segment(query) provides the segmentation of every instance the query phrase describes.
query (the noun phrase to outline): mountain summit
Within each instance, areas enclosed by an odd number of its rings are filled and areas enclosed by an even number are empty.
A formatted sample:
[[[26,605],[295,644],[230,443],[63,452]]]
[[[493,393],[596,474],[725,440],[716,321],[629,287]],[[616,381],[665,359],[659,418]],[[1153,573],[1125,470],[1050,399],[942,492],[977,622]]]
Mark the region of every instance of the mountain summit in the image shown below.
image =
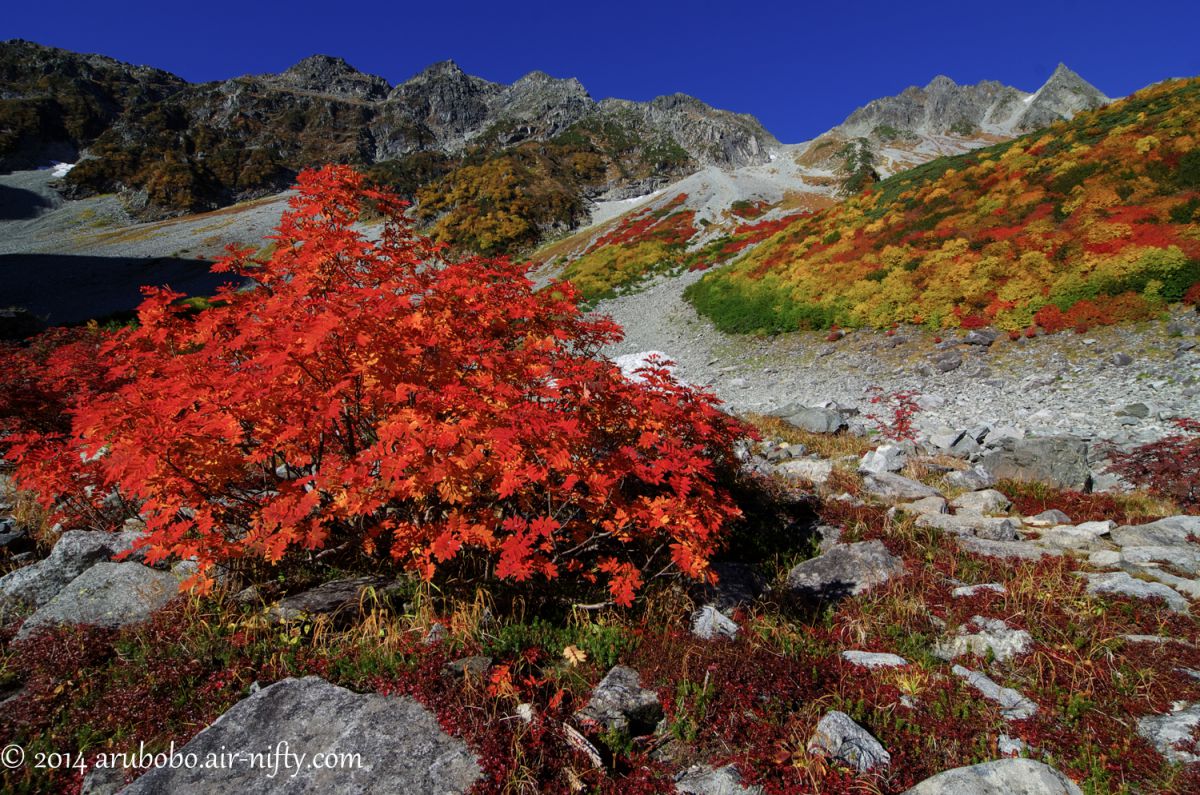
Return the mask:
[[[1102,106],[1112,100],[1064,65],[1060,64],[1043,86],[1031,94],[995,81],[982,81],[974,85],[960,85],[948,77],[939,75],[924,87],[909,87],[896,96],[875,100],[851,114],[835,131],[846,137],[873,137],[885,139],[905,134],[926,135],[956,134],[964,137],[980,133],[1008,137],[1043,127],[1055,121],[1068,119],[1080,111]]]

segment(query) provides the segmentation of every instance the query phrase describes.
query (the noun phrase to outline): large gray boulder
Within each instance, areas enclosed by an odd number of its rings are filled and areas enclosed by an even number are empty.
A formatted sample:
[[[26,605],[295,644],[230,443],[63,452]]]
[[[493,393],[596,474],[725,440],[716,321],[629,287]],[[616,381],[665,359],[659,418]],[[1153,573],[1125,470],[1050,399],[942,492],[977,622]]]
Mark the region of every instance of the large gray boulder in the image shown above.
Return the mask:
[[[785,417],[786,421],[804,430],[816,433],[835,433],[848,425],[842,413],[833,409],[810,407],[805,407]]]
[[[176,753],[204,760],[209,754],[270,752],[282,747],[295,756],[281,761],[278,776],[245,761],[219,770],[193,766],[160,767],[145,774],[124,791],[127,795],[168,795],[185,792],[202,792],[208,795],[239,795],[243,793],[347,795],[362,793],[435,793],[442,795],[467,792],[482,775],[478,763],[464,742],[443,732],[435,716],[412,698],[353,693],[312,675],[303,679],[287,678],[240,701]],[[317,767],[314,763],[318,757],[326,764],[337,761],[332,767]]]
[[[108,532],[75,530],[63,533],[47,557],[42,560],[11,572],[0,579],[0,611],[7,605],[20,604],[31,607],[41,607],[50,601],[69,583],[92,566],[129,550],[138,536],[137,532],[106,533]]]
[[[1182,516],[1168,517],[1140,525],[1118,527],[1111,532],[1113,542],[1121,546],[1178,546],[1186,543],[1189,536],[1200,536],[1200,516]]]
[[[827,552],[797,565],[788,573],[787,590],[800,598],[826,601],[859,594],[896,576],[903,574],[905,570],[904,561],[890,553],[880,540],[836,545]]]
[[[640,675],[633,669],[623,666],[616,666],[610,670],[593,691],[588,704],[575,714],[576,719],[586,725],[599,726],[606,730],[627,732],[632,737],[651,733],[664,715],[657,693],[641,687]]]
[[[1085,575],[1088,581],[1086,590],[1090,594],[1118,594],[1143,599],[1163,599],[1169,608],[1175,612],[1186,613],[1189,607],[1189,601],[1176,591],[1165,584],[1137,579],[1125,572],[1090,573]]]
[[[1088,460],[1088,444],[1080,438],[1069,436],[1049,436],[1009,440],[1005,440],[1003,447],[984,455],[979,464],[994,478],[1046,483],[1059,488],[1083,491],[1091,491],[1092,478]]]
[[[889,472],[863,473],[864,485],[869,494],[879,499],[889,502],[909,502],[929,497],[941,497],[940,493],[935,489],[917,481]]]
[[[1045,764],[1031,759],[1009,758],[945,771],[921,782],[902,795],[1082,795],[1080,788],[1064,774]]]
[[[994,541],[1012,541],[1020,539],[1017,530],[1019,523],[1006,517],[987,517],[977,513],[963,512],[955,515],[931,513],[919,516],[916,521],[917,526],[935,528],[961,536],[966,535]]]
[[[78,624],[115,628],[145,621],[179,593],[180,579],[172,573],[155,570],[134,562],[117,563],[105,561],[96,564],[74,579],[53,598],[27,618],[16,636],[18,640],[26,638],[39,628],[65,624]]]

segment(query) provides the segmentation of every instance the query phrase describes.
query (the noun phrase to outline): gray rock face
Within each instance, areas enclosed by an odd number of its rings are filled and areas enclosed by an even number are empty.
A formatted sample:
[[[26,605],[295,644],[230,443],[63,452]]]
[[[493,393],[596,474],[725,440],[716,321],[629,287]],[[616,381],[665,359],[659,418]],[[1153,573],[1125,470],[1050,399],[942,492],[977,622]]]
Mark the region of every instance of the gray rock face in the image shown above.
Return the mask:
[[[871,495],[883,500],[893,502],[918,500],[928,497],[941,497],[940,493],[935,489],[917,481],[889,472],[866,473],[863,478],[865,487]]]
[[[952,500],[949,505],[957,510],[988,515],[1007,512],[1012,502],[1002,493],[993,489],[966,492]]]
[[[885,769],[890,765],[891,756],[874,737],[843,712],[831,711],[820,720],[813,735],[809,740],[807,748],[811,752],[821,753],[843,762],[863,774],[876,768]]]
[[[896,133],[935,134],[969,134],[980,131],[1008,135],[1044,127],[1055,121],[1068,119],[1081,110],[1098,107],[1109,99],[1061,64],[1034,96],[994,81],[983,81],[975,85],[959,85],[946,76],[937,76],[925,87],[910,87],[897,96],[875,100],[852,114],[835,130],[846,137],[873,135],[883,140]]]
[[[998,704],[1001,708],[1001,716],[1008,720],[1023,720],[1033,716],[1038,709],[1035,703],[1014,689],[1001,686],[985,675],[958,665],[953,665],[952,672],[964,680],[986,698]]]
[[[576,713],[576,718],[586,724],[597,724],[610,731],[626,731],[632,736],[640,736],[651,732],[663,716],[663,709],[656,693],[642,688],[639,673],[623,665],[612,668],[595,688],[586,707]]]
[[[984,455],[980,463],[991,476],[997,479],[1044,482],[1059,488],[1087,491],[1091,488],[1092,478],[1087,456],[1088,448],[1086,441],[1070,436],[1046,436],[1005,441],[1003,448]]]
[[[691,628],[692,634],[702,639],[709,640],[721,638],[733,639],[738,635],[739,628],[736,622],[726,616],[715,606],[710,604],[702,607],[693,615]]]
[[[846,422],[842,413],[831,409],[812,407],[807,407],[785,417],[786,421],[804,430],[815,433],[834,433],[846,427]]]
[[[153,795],[184,792],[203,792],[212,795],[254,793],[345,795],[370,792],[465,794],[483,774],[465,743],[444,733],[435,716],[411,698],[356,694],[317,677],[284,679],[242,700],[177,752],[200,757],[232,751],[269,753],[283,742],[292,754],[304,755],[302,764],[290,758],[291,768],[270,779],[268,771],[244,763],[226,769],[158,768],[142,776],[123,792],[129,795]],[[349,763],[321,769],[313,765],[314,758],[335,759],[332,755],[351,755]]]
[[[1177,546],[1186,543],[1189,535],[1200,535],[1200,516],[1174,516],[1141,525],[1117,527],[1111,534],[1113,542],[1121,546]]]
[[[848,662],[865,668],[898,667],[907,665],[909,661],[898,655],[887,653],[880,653],[851,650],[841,652],[841,657]]]
[[[1010,758],[949,770],[925,780],[908,790],[902,795],[1082,795],[1080,788],[1067,776],[1043,763],[1030,759]]]
[[[974,616],[967,624],[960,628],[956,635],[943,639],[936,644],[933,652],[935,656],[948,660],[969,654],[984,656],[991,653],[996,660],[1004,661],[1029,651],[1033,645],[1032,636],[1027,631],[1010,628],[1003,620]]]
[[[1036,545],[1020,541],[997,541],[965,535],[959,535],[956,540],[960,547],[969,552],[990,557],[1008,558],[1028,560],[1037,560],[1044,556],[1059,556],[1059,551],[1043,548]]]
[[[39,608],[48,602],[70,582],[91,567],[130,549],[136,537],[137,533],[110,533],[95,531],[69,531],[62,534],[49,555],[41,561],[11,572],[0,579],[0,608],[6,603],[20,603]]]
[[[1050,526],[1071,524],[1072,520],[1068,515],[1057,509],[1049,509],[1033,516],[1025,518],[1025,522],[1032,525]]]
[[[832,600],[861,593],[904,573],[905,569],[903,561],[890,553],[880,540],[833,546],[828,552],[799,564],[790,571],[787,580],[787,588],[796,596],[807,599]]]
[[[995,541],[1012,541],[1018,538],[1016,530],[1019,525],[1011,519],[998,517],[985,517],[980,514],[962,513],[957,515],[941,514],[926,514],[917,518],[917,525],[923,527],[932,527],[959,535],[968,535]]]
[[[1178,612],[1187,612],[1189,604],[1187,599],[1165,584],[1137,579],[1124,572],[1108,572],[1104,573],[1085,575],[1088,581],[1087,592],[1091,594],[1102,594],[1109,593],[1129,596],[1142,599],[1155,598],[1163,599],[1171,610]]]
[[[379,100],[386,97],[392,87],[382,78],[360,72],[352,67],[343,59],[326,55],[314,55],[304,59],[280,74],[266,76],[267,81],[278,86],[300,91],[307,91],[363,100]]]
[[[876,449],[868,452],[862,458],[859,465],[860,471],[874,473],[901,471],[907,460],[907,454],[898,445],[888,445],[882,445]]]
[[[144,621],[178,594],[180,581],[174,574],[151,569],[138,563],[128,562],[118,563],[102,562],[96,564],[73,580],[52,599],[27,618],[17,635],[18,640],[28,637],[38,628],[61,624],[81,624],[114,628]]]
[[[1060,63],[1051,77],[1036,94],[1017,123],[1018,129],[1025,131],[1043,128],[1056,121],[1073,117],[1078,112],[1107,104],[1111,100],[1064,65]]]
[[[715,769],[708,766],[698,765],[688,769],[679,776],[675,783],[676,792],[682,795],[761,795],[763,789],[757,786],[747,787],[742,785],[740,775],[734,766],[730,765]]]
[[[1200,723],[1200,704],[1192,704],[1167,714],[1143,717],[1138,722],[1138,733],[1150,742],[1164,757],[1173,762],[1188,763],[1200,761],[1200,756],[1194,750],[1193,736],[1192,732]]]
[[[333,580],[306,591],[285,598],[271,608],[270,613],[273,618],[282,621],[292,621],[310,617],[324,616],[333,618],[357,611],[364,597],[369,589],[381,590],[392,583],[384,578],[370,577],[357,577]]]

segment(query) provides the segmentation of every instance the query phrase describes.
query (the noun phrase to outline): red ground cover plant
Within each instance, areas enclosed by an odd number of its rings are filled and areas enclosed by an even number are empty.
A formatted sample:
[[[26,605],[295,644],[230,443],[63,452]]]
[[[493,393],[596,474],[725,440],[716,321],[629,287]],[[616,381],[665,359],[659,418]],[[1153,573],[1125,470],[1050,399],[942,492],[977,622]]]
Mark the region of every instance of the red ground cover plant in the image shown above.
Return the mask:
[[[255,289],[221,288],[211,309],[186,313],[170,289],[148,290],[135,327],[122,329],[98,347],[109,389],[82,395],[71,408],[71,431],[26,435],[11,451],[19,481],[51,504],[70,492],[59,461],[84,454],[97,496],[116,491],[139,506],[146,522],[147,561],[196,558],[202,566],[250,559],[278,563],[292,552],[330,548],[379,564],[400,563],[428,577],[452,559],[481,555],[495,576],[520,581],[569,573],[590,582],[605,581],[615,602],[627,606],[646,576],[672,568],[697,579],[708,577],[707,560],[738,510],[719,480],[734,469],[733,442],[748,429],[715,408],[715,397],[675,382],[663,367],[648,367],[637,384],[592,354],[621,335],[611,320],[584,318],[569,284],[535,292],[522,267],[502,259],[446,260],[438,246],[412,232],[396,195],[368,188],[362,176],[345,166],[302,173],[297,195],[274,236],[275,252],[264,261],[237,250],[215,268],[253,280]],[[367,203],[386,220],[374,240],[353,229]]]
[[[1135,485],[1146,489],[1152,493],[1175,501],[1184,509],[1194,513],[1200,506],[1200,422],[1187,417],[1172,421],[1181,431],[1127,452],[1115,451],[1111,453],[1112,464],[1110,470]]]
[[[915,441],[917,437],[914,419],[921,409],[917,401],[919,393],[914,390],[899,391],[885,395],[879,387],[872,387],[871,405],[890,407],[892,416],[886,417],[873,413],[868,413],[866,417],[874,422],[878,431],[886,438],[893,441]]]

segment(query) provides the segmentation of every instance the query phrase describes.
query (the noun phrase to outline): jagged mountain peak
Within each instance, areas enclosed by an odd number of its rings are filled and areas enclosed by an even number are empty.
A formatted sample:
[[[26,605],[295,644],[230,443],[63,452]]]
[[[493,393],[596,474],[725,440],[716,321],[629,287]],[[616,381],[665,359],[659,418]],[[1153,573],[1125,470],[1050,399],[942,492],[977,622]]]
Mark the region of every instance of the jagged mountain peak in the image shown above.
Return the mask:
[[[946,75],[937,75],[923,87],[910,86],[896,96],[874,100],[850,115],[844,123],[832,131],[844,137],[887,137],[903,134],[923,136],[952,134],[962,136],[977,135],[1010,136],[1042,127],[1059,120],[1068,119],[1082,110],[1098,107],[1109,102],[1109,98],[1061,63],[1037,93],[1031,94],[995,81],[985,80],[973,85],[957,83]]]
[[[265,76],[268,82],[294,89],[367,100],[379,100],[387,96],[392,87],[384,78],[359,71],[342,58],[324,54],[314,54],[303,59],[278,75]]]

